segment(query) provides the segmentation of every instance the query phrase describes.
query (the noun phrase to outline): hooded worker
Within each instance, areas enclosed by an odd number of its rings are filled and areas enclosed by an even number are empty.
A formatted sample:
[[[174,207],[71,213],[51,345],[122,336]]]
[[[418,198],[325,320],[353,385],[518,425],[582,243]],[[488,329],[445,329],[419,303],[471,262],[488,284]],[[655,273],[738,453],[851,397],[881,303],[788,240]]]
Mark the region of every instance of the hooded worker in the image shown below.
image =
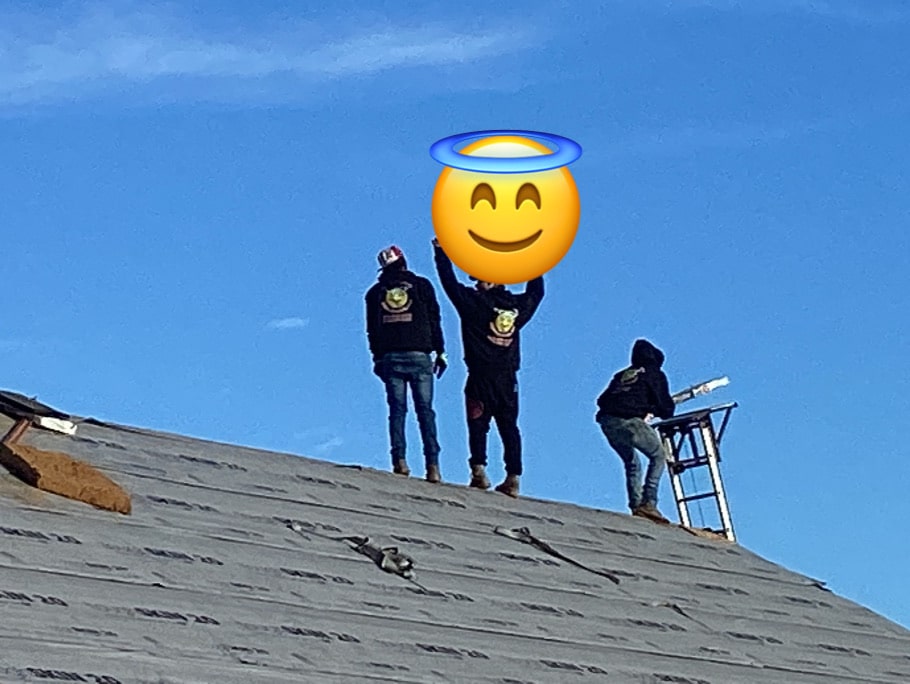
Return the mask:
[[[674,414],[675,404],[669,391],[668,380],[662,368],[665,358],[664,353],[646,339],[637,339],[633,345],[630,365],[616,373],[597,401],[598,409],[596,419],[610,445],[620,457],[624,465],[629,507],[633,515],[664,523],[670,522],[657,510],[658,493],[661,476],[665,468],[667,456],[657,431],[647,423],[652,416],[667,419]],[[642,482],[641,467],[638,450],[649,459],[649,466]]]

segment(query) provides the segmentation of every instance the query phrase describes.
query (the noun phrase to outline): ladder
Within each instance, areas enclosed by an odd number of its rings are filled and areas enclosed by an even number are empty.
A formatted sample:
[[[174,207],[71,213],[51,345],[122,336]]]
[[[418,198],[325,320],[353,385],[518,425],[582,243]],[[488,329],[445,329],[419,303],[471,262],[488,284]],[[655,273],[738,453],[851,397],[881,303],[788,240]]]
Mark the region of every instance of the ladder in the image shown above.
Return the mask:
[[[732,411],[739,404],[732,402],[711,407],[683,413],[654,424],[660,436],[668,456],[667,467],[681,524],[688,528],[692,528],[689,503],[711,498],[715,499],[721,529],[709,529],[714,533],[721,535],[730,541],[736,541],[719,467],[720,457],[719,446]],[[684,490],[681,475],[687,470],[705,466],[709,469],[712,491],[687,494]],[[720,427],[715,429],[715,417],[720,417]]]

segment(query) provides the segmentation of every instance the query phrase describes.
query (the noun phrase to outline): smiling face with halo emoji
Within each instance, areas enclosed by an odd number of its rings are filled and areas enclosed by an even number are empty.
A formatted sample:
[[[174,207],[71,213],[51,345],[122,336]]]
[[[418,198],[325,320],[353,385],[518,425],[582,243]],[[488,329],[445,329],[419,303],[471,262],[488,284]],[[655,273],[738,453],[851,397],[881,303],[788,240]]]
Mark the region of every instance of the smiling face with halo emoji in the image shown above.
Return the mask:
[[[506,285],[529,281],[549,271],[565,256],[574,241],[580,218],[579,198],[574,179],[566,167],[528,173],[494,173],[476,172],[447,167],[442,171],[436,184],[432,201],[432,219],[439,244],[453,262],[465,272],[481,280]],[[499,135],[484,138],[465,147],[460,154],[490,157],[525,157],[551,154],[547,147],[526,137],[514,135]]]

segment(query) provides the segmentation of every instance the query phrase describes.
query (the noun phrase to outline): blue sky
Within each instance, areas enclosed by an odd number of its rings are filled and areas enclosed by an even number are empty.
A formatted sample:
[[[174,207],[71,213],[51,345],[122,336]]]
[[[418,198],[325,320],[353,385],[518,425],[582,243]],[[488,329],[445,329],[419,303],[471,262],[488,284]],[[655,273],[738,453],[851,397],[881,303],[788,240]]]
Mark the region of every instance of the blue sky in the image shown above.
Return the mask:
[[[547,295],[524,335],[520,423],[525,445],[524,494],[624,512],[621,466],[594,422],[595,399],[641,335],[663,348],[673,389],[723,373],[732,379],[710,401],[739,401],[724,440],[722,465],[736,531],[743,545],[910,627],[910,591],[907,587],[910,455],[904,430],[910,394],[907,290],[910,286],[910,94],[910,7],[906,2],[797,0],[564,3],[333,3],[331,10],[301,10],[296,2],[63,5],[36,11],[32,3],[8,1],[0,12],[0,216],[6,284],[0,338],[4,386],[77,414],[343,462],[388,469],[385,401],[365,344],[362,296],[375,278],[375,253],[392,242],[402,245],[413,268],[432,279],[430,197],[441,168],[427,153],[434,140],[456,133],[499,127],[548,131],[578,140],[585,153],[571,168],[581,195],[581,223],[572,251],[546,277]],[[455,312],[439,291],[452,367],[436,386],[443,478],[468,482],[461,349]],[[422,473],[414,414],[409,414],[410,461]],[[502,477],[499,440],[491,434],[491,477]],[[665,480],[660,506],[675,515]]]

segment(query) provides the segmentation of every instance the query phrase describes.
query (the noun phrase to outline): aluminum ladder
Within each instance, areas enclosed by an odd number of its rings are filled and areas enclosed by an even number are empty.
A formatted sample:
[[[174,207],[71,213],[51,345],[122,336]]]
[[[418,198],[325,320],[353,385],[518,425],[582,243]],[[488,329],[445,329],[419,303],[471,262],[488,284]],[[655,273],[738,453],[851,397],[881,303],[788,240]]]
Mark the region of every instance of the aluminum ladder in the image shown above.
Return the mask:
[[[657,429],[668,456],[667,467],[681,524],[692,529],[689,503],[712,498],[716,503],[720,528],[708,530],[735,542],[735,536],[720,471],[720,443],[732,411],[738,404],[733,402],[686,412],[652,425]],[[709,471],[712,491],[686,493],[683,488],[682,475],[686,470],[707,467]],[[715,428],[715,417],[720,419],[719,427]]]

